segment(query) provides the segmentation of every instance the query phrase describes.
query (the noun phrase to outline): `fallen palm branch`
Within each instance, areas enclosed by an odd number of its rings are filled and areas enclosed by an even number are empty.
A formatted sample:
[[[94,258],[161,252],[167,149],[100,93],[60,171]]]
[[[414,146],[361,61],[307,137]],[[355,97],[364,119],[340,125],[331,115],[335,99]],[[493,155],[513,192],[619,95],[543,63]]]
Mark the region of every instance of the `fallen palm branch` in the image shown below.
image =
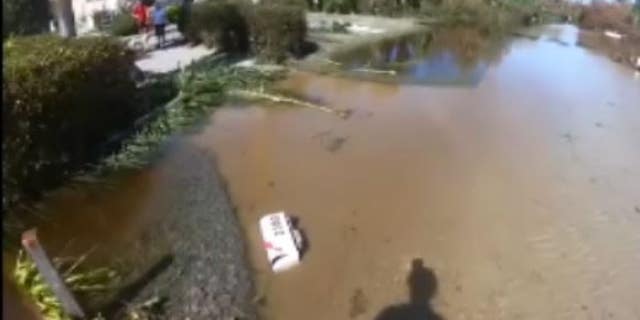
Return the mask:
[[[335,61],[331,59],[325,58],[324,60],[328,63],[333,65],[340,66],[342,65],[342,63]]]
[[[324,106],[286,96],[264,92],[263,87],[284,76],[282,72],[278,71],[270,72],[243,68],[209,67],[205,66],[198,70],[185,70],[175,76],[179,91],[176,97],[164,106],[160,108],[136,122],[135,134],[127,133],[130,137],[123,140],[120,150],[106,157],[96,165],[72,178],[71,186],[75,185],[79,186],[88,182],[97,181],[108,173],[117,171],[141,168],[149,164],[168,135],[179,132],[192,125],[213,109],[222,104],[226,97],[235,97],[243,99],[265,100],[316,109],[334,114],[344,119],[351,115],[351,110],[337,110]]]
[[[135,133],[128,132],[129,138],[123,140],[122,146],[119,151],[103,159],[100,163],[85,174],[79,174],[78,177],[87,176],[102,176],[107,173],[125,169],[134,169],[142,167],[148,164],[162,142],[166,140],[167,136],[180,131],[194,124],[208,112],[214,108],[222,104],[229,88],[250,88],[261,87],[282,77],[282,72],[276,71],[271,72],[240,68],[215,67],[203,65],[196,70],[191,69],[185,70],[177,74],[175,79],[179,91],[176,97],[164,106],[136,121]],[[73,179],[75,183],[80,183],[80,179]]]
[[[359,69],[354,69],[350,71],[357,72],[369,73],[380,74],[385,74],[394,76],[398,73],[394,70],[383,70],[364,68],[357,68]]]
[[[352,111],[353,110],[347,109],[340,110],[317,104],[311,102],[305,101],[290,97],[266,92],[259,90],[236,89],[232,89],[227,92],[228,95],[238,97],[243,99],[260,100],[266,100],[278,103],[284,103],[309,108],[316,109],[325,112],[337,115],[339,117],[345,119],[351,115]]]

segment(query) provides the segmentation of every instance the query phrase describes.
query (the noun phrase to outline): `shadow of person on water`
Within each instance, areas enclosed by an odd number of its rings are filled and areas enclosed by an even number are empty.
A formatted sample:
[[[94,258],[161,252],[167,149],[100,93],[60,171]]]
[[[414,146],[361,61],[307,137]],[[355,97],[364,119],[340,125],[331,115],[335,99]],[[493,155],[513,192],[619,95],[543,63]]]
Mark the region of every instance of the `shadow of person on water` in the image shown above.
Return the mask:
[[[435,296],[437,289],[437,281],[433,271],[425,267],[422,259],[417,258],[412,261],[410,273],[407,278],[407,282],[409,293],[409,303],[390,306],[381,311],[375,318],[375,320],[443,320],[445,319],[433,311],[429,301]]]

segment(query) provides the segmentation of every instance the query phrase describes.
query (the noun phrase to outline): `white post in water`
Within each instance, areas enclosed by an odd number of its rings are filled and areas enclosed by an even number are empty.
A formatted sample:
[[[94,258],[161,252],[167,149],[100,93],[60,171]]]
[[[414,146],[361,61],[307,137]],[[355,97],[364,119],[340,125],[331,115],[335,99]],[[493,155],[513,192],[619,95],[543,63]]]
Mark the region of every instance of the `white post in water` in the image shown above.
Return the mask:
[[[36,228],[25,231],[22,235],[22,245],[34,262],[38,270],[44,279],[51,288],[57,298],[60,302],[65,312],[73,318],[85,319],[85,315],[79,304],[67,287],[37,239]]]

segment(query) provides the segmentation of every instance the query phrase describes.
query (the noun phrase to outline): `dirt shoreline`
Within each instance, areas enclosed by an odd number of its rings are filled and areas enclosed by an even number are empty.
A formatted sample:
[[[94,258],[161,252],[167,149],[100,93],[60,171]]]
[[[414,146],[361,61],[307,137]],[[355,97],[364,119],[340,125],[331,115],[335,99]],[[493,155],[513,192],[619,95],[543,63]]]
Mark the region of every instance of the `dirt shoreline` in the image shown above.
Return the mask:
[[[153,257],[144,259],[155,263],[145,263],[149,266],[141,278],[148,278],[148,282],[141,283],[142,287],[132,298],[131,305],[140,305],[153,299],[163,299],[162,311],[155,315],[162,319],[257,319],[257,314],[252,300],[254,296],[254,286],[245,248],[245,233],[238,222],[234,207],[229,199],[225,181],[218,171],[214,155],[184,140],[174,147],[158,169],[164,189],[172,191],[164,193],[153,205],[162,211],[162,217],[149,223],[136,244],[141,246],[138,251]],[[112,318],[123,318],[121,313]],[[165,247],[160,251],[157,247]]]

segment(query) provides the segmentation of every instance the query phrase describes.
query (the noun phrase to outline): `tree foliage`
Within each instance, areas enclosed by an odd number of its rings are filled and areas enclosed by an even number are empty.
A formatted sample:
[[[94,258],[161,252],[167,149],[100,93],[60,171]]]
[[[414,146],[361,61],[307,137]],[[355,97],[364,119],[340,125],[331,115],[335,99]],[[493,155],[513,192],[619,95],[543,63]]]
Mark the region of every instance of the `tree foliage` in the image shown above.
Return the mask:
[[[48,32],[51,19],[49,0],[3,0],[3,40],[10,35],[26,35]]]

